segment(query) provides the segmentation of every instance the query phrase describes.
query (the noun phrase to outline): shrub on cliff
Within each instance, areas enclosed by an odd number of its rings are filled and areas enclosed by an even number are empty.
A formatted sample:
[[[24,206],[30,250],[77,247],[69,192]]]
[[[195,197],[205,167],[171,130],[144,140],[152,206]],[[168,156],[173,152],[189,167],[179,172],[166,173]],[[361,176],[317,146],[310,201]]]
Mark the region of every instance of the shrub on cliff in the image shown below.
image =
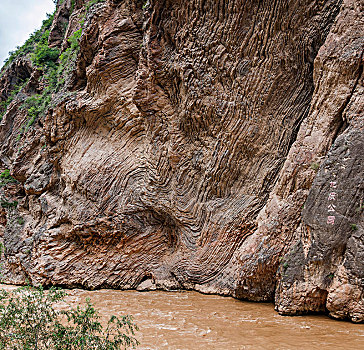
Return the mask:
[[[22,287],[10,293],[0,289],[0,349],[25,350],[35,349],[64,350],[92,349],[97,350],[108,350],[134,348],[139,344],[134,335],[138,329],[131,316],[123,316],[119,318],[114,316],[110,318],[105,329],[100,322],[98,312],[87,299],[86,307],[71,308],[65,311],[60,311],[55,308],[55,304],[63,301],[66,294],[63,290],[54,288],[46,292],[42,288]]]
[[[9,183],[16,183],[17,181],[17,180],[13,178],[10,174],[10,170],[9,169],[5,169],[0,175],[0,187],[7,185]]]
[[[31,55],[32,60],[34,64],[38,67],[42,68],[46,68],[51,67],[55,69],[57,67],[56,62],[59,56],[59,50],[56,48],[52,48],[48,46],[49,30],[46,30],[43,34],[39,42],[35,47],[34,51]]]
[[[33,33],[27,41],[22,46],[18,46],[16,50],[9,53],[10,54],[0,72],[0,76],[5,72],[5,68],[10,65],[13,61],[21,57],[28,57],[31,61],[34,67],[41,71],[41,84],[44,88],[40,93],[33,96],[29,96],[24,102],[23,106],[27,111],[27,121],[20,127],[17,139],[18,142],[22,137],[34,123],[36,119],[44,116],[51,104],[52,96],[63,88],[66,82],[66,77],[70,76],[75,67],[75,63],[79,50],[79,41],[87,14],[93,6],[106,0],[91,0],[85,3],[85,11],[80,21],[80,28],[71,35],[67,40],[69,45],[62,53],[60,48],[50,47],[49,42],[50,30],[57,8],[52,15],[48,15],[47,19],[43,21],[42,27]],[[6,112],[7,108],[22,88],[27,84],[28,80],[22,82],[11,91],[10,95],[6,100],[0,101],[0,122]],[[75,6],[75,0],[71,0],[71,14]],[[53,0],[58,7],[64,2],[62,1]]]

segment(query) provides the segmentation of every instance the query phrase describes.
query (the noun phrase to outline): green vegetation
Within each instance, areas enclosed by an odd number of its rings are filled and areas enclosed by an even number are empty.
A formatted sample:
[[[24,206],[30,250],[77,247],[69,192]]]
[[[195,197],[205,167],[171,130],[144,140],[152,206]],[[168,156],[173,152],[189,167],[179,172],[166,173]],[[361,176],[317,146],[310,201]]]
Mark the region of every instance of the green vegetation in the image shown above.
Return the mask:
[[[105,327],[99,322],[100,318],[99,313],[87,298],[85,307],[70,308],[61,311],[59,303],[63,302],[67,294],[64,290],[53,287],[46,291],[41,287],[36,288],[28,286],[19,288],[10,293],[0,288],[0,349],[5,350],[85,350],[89,349],[100,350],[111,350],[135,348],[139,343],[134,334],[139,330],[132,317],[128,315],[119,317],[111,316]],[[0,241],[0,257],[5,249]]]
[[[99,321],[100,317],[97,311],[87,299],[85,308],[78,307],[63,311],[59,311],[54,307],[65,298],[66,294],[63,290],[54,288],[46,291],[42,288],[22,287],[10,293],[0,289],[0,349],[25,350],[35,349],[66,350],[90,349],[101,350],[126,349],[131,347],[135,348],[139,343],[134,336],[138,328],[130,315],[120,317],[112,316],[104,329]]]
[[[59,49],[48,47],[49,30],[53,20],[53,15],[48,15],[47,19],[43,23],[41,29],[35,31],[25,43],[15,51],[11,52],[2,69],[2,73],[7,66],[17,58],[29,55],[32,62],[36,67],[44,72],[43,81],[45,87],[43,90],[42,94],[29,97],[25,102],[23,106],[28,110],[28,121],[25,126],[21,129],[20,136],[17,138],[20,139],[22,133],[27,130],[34,122],[37,117],[43,114],[47,109],[51,100],[51,94],[54,90],[56,79],[57,62],[59,55]],[[0,116],[1,119],[7,108],[16,95],[27,82],[27,80],[14,89],[7,100],[2,102],[0,106],[2,113]]]
[[[85,307],[70,308],[64,311],[59,311],[56,307],[57,303],[64,301],[66,294],[63,290],[52,288],[46,291],[42,288],[24,287],[9,293],[0,289],[0,349],[19,350],[41,349],[60,350],[84,350],[88,349],[105,350],[124,349],[134,347],[139,344],[135,337],[135,333],[138,329],[131,316],[111,317],[108,321],[106,327],[101,326],[99,313],[87,299]],[[80,22],[81,28],[73,33],[68,39],[69,46],[62,54],[57,48],[49,47],[48,43],[53,15],[49,15],[42,25],[41,29],[35,31],[25,43],[10,54],[3,67],[0,74],[4,73],[6,69],[15,59],[26,56],[30,58],[34,66],[42,72],[41,82],[42,91],[27,98],[21,108],[27,111],[27,120],[20,130],[17,140],[32,126],[36,119],[45,115],[51,105],[52,95],[61,92],[65,84],[65,78],[72,72],[79,50],[79,42],[85,17]],[[15,97],[29,81],[21,81],[12,91],[7,100],[0,103],[0,121]],[[7,169],[0,174],[0,187],[16,181]],[[0,206],[9,209],[17,207],[18,201],[11,202],[4,200],[0,200]],[[86,13],[95,4],[105,0],[91,0],[86,5]],[[24,224],[24,218],[14,216],[19,226]],[[0,256],[4,246],[0,242]],[[71,0],[72,10],[75,5],[75,0]]]
[[[356,224],[351,224],[351,228],[353,232],[354,231],[358,230],[358,228]]]
[[[34,32],[26,41],[21,47],[18,46],[16,50],[9,52],[9,57],[5,61],[2,71],[3,72],[6,67],[12,63],[15,59],[20,57],[25,56],[30,53],[33,53],[37,44],[41,41],[42,37],[46,31],[50,29],[54,16],[52,15],[47,15],[47,19],[43,21],[41,29]]]
[[[16,51],[11,53],[2,70],[12,62],[16,58],[29,55],[33,65],[43,72],[42,81],[43,89],[41,93],[28,97],[21,107],[27,111],[27,122],[20,128],[17,140],[20,140],[22,136],[34,123],[37,118],[44,116],[50,106],[53,94],[60,91],[65,83],[65,76],[70,73],[79,50],[78,41],[82,33],[82,29],[77,30],[68,40],[71,46],[61,55],[58,49],[49,47],[48,42],[50,32],[49,29],[53,20],[53,15],[49,15],[47,19],[43,23],[41,29],[32,34],[22,47],[18,47]],[[0,108],[2,112],[0,116],[0,120],[11,102],[24,85],[23,84],[14,90],[8,100],[1,103]]]
[[[7,185],[9,183],[16,183],[17,181],[17,180],[13,178],[10,174],[10,173],[9,169],[5,169],[0,175],[0,187]]]
[[[281,257],[279,258],[280,266],[281,264],[284,270],[284,272],[286,271],[289,266],[288,262],[283,258],[285,257]]]
[[[56,62],[59,56],[59,50],[56,48],[50,48],[48,45],[48,40],[50,31],[46,30],[42,35],[39,40],[37,44],[35,45],[34,52],[32,52],[31,57],[32,62],[38,67],[43,69],[49,67],[56,68]]]
[[[73,68],[73,63],[76,59],[79,51],[79,40],[81,36],[82,32],[82,27],[80,29],[74,32],[68,39],[70,46],[60,55],[59,60],[59,65],[57,71],[57,87],[63,86],[65,83],[65,77],[69,75]]]
[[[321,165],[315,162],[312,162],[311,165],[311,169],[315,170],[316,172],[319,168],[320,166]]]
[[[23,225],[25,221],[24,220],[22,217],[18,217],[17,220],[17,221],[19,225]]]
[[[27,110],[27,122],[20,130],[20,136],[28,131],[29,127],[33,125],[34,121],[39,117],[43,117],[50,106],[52,98],[52,94],[59,90],[60,84],[58,83],[59,77],[62,73],[59,69],[58,58],[59,60],[59,49],[48,47],[49,30],[45,30],[39,40],[30,56],[34,65],[44,72],[43,78],[44,87],[41,94],[36,94],[27,98],[22,107]]]
[[[6,209],[15,208],[17,207],[18,203],[17,201],[9,202],[5,200],[1,200],[0,203],[0,205],[1,207]]]
[[[69,46],[62,54],[57,48],[49,47],[48,43],[50,31],[54,15],[49,15],[43,23],[41,28],[33,33],[23,46],[19,47],[14,51],[10,53],[1,71],[3,73],[6,67],[12,63],[17,58],[24,56],[29,56],[34,66],[43,72],[42,81],[43,89],[41,93],[28,97],[23,104],[22,108],[27,110],[27,121],[21,128],[17,137],[18,142],[24,133],[32,126],[37,118],[44,116],[51,104],[52,99],[52,95],[60,91],[65,86],[65,78],[72,72],[79,50],[79,40],[81,36],[86,15],[90,8],[94,5],[98,3],[104,2],[104,0],[92,0],[85,4],[86,12],[80,22],[81,28],[73,33],[68,39]],[[28,82],[22,82],[22,84],[16,87],[6,101],[1,102],[0,107],[0,120],[1,120],[9,105],[20,90]],[[71,1],[71,13],[75,6],[75,0]],[[60,0],[59,4],[63,3]]]
[[[92,6],[98,3],[101,3],[105,1],[106,0],[93,0],[89,1],[86,5],[86,14]]]
[[[40,69],[45,73],[43,77],[44,87],[41,94],[37,94],[30,97],[25,101],[22,107],[27,110],[27,122],[20,130],[19,139],[22,134],[27,132],[29,128],[33,125],[36,119],[45,115],[50,106],[52,99],[52,95],[60,90],[63,86],[65,82],[64,77],[68,72],[65,72],[66,68],[72,66],[72,62],[77,58],[78,49],[76,53],[75,45],[71,45],[72,49],[68,48],[66,52],[72,51],[72,54],[62,54],[60,57],[58,49],[50,48],[48,46],[48,41],[49,31],[47,30],[31,56],[33,63]]]

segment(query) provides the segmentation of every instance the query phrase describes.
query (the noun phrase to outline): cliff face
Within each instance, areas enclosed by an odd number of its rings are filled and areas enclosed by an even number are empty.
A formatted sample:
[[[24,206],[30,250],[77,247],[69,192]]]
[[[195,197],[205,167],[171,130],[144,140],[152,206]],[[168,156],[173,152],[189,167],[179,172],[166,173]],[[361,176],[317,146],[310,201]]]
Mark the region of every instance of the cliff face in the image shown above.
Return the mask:
[[[12,283],[24,283],[26,279],[47,285],[151,289],[191,289],[255,300],[275,300],[277,310],[285,315],[328,310],[331,316],[360,322],[364,320],[364,227],[363,96],[364,4],[358,0],[295,1],[276,0],[182,1],[156,0],[146,2],[135,0],[85,2],[65,0],[58,7],[48,33],[49,49],[62,54],[47,65],[37,55],[23,54],[3,69],[0,79],[1,100],[6,101],[21,81],[23,85],[12,101],[6,104],[0,127],[0,166],[13,174],[0,187],[3,208],[0,212],[0,223],[3,227],[5,280]],[[49,97],[34,113],[29,98],[42,99]]]

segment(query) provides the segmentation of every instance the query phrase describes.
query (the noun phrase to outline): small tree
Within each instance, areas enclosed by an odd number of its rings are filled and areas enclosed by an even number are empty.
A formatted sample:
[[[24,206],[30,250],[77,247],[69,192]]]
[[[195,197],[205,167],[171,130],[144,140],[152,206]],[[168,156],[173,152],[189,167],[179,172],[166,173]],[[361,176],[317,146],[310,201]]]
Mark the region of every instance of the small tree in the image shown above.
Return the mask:
[[[66,294],[63,290],[54,288],[46,291],[42,288],[22,287],[10,293],[0,289],[0,349],[23,350],[74,350],[83,349],[108,350],[133,348],[140,343],[133,337],[138,329],[131,316],[123,316],[119,318],[113,315],[109,320],[105,329],[99,321],[100,317],[88,298],[84,309],[79,307],[60,312],[54,308],[54,304],[63,300]]]

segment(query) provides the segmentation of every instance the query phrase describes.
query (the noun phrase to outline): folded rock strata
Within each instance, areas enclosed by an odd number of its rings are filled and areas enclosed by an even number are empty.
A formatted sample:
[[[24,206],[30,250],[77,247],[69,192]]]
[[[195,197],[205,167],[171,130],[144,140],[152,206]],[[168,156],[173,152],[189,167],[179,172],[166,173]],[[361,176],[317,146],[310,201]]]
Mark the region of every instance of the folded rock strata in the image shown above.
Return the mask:
[[[17,200],[17,206],[5,206],[0,212],[4,244],[4,277],[9,283],[23,284],[27,279],[34,283],[88,288],[189,289],[260,301],[275,301],[277,310],[284,315],[328,311],[332,317],[364,321],[364,227],[363,96],[364,4],[359,0],[290,0],[168,1],[110,0],[91,3],[66,0],[58,5],[49,36],[49,46],[66,52],[73,34],[79,32],[79,51],[64,77],[65,87],[52,95],[52,104],[44,115],[18,136],[28,119],[23,101],[45,89],[40,72],[28,56],[19,58],[4,68],[0,80],[0,96],[4,102],[19,81],[29,80],[8,106],[0,125],[0,168],[9,170],[18,183],[0,187],[1,201]]]

